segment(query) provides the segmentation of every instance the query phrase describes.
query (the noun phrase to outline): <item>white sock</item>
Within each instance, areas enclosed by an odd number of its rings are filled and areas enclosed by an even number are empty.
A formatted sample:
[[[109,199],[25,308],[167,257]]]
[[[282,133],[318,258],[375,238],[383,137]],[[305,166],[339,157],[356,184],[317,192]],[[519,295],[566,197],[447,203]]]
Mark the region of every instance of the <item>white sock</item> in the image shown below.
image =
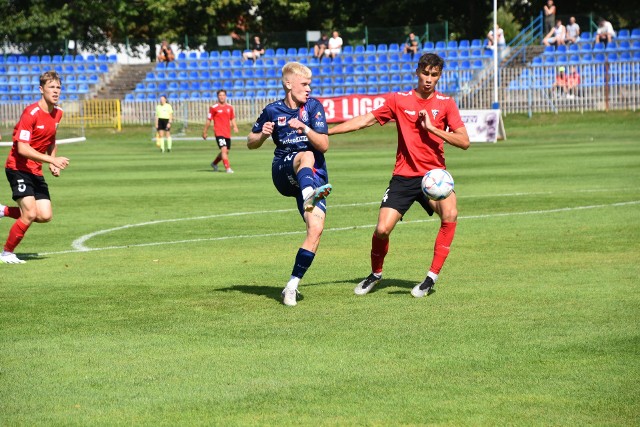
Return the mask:
[[[311,186],[307,187],[306,186],[303,190],[302,188],[302,194],[303,200],[306,200],[314,191],[313,187],[309,187]]]
[[[371,273],[379,279],[383,278],[382,277],[382,271],[381,273],[377,273],[373,272]]]
[[[429,271],[427,275],[427,277],[431,277],[434,283],[437,281],[438,275],[439,274],[434,273],[430,271]]]
[[[0,218],[4,217],[4,213],[5,205],[0,204]]]
[[[291,276],[289,281],[286,286],[288,288],[297,290],[298,286],[299,283],[301,279],[297,277],[293,276]]]

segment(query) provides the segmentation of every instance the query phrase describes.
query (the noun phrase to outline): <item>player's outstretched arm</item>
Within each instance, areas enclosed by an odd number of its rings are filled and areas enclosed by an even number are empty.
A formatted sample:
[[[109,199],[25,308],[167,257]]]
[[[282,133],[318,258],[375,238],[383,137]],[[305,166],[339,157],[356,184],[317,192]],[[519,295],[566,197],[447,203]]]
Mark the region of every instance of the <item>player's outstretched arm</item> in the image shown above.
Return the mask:
[[[355,117],[347,121],[337,125],[329,129],[328,135],[333,135],[352,132],[371,126],[377,122],[377,120],[373,114],[370,111],[369,113]]]
[[[265,122],[260,133],[256,133],[252,132],[248,135],[247,140],[247,147],[250,149],[256,149],[260,147],[264,142],[264,141],[270,137],[274,129],[275,123],[273,122]]]

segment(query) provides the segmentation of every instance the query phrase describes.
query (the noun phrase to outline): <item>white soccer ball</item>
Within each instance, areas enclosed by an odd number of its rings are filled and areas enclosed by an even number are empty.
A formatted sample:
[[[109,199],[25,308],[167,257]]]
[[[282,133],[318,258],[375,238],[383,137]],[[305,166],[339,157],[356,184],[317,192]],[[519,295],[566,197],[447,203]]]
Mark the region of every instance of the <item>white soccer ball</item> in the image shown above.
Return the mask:
[[[422,180],[422,191],[429,199],[438,201],[447,198],[452,192],[454,188],[454,181],[450,173],[443,169],[433,169],[426,173]]]

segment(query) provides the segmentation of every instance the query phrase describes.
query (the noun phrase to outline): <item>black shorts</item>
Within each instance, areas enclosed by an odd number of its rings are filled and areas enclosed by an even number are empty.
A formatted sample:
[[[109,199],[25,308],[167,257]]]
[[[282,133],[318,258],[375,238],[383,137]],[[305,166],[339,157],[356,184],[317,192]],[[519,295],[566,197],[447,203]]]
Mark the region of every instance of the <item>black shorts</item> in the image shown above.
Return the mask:
[[[422,206],[429,216],[432,216],[434,212],[429,203],[429,199],[423,193],[421,187],[422,177],[416,177],[410,178],[398,176],[392,176],[389,185],[384,194],[380,207],[392,208],[396,210],[403,216],[416,201]]]
[[[8,181],[12,189],[12,197],[14,201],[29,196],[33,196],[37,200],[45,199],[50,201],[50,196],[47,183],[45,181],[43,176],[39,176],[26,172],[6,168],[5,170]]]
[[[222,136],[216,136],[216,141],[220,149],[226,146],[229,151],[231,148],[231,138],[227,138]]]
[[[169,119],[165,119],[159,118],[158,121],[158,125],[157,130],[160,131],[170,131],[169,124]]]

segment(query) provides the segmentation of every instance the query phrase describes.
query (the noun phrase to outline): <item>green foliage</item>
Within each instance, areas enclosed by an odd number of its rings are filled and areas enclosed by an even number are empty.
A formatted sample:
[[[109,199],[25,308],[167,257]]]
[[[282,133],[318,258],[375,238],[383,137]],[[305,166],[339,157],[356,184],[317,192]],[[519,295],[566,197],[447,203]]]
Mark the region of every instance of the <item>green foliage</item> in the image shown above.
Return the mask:
[[[47,178],[53,198],[54,221],[32,226],[17,252],[29,259],[25,265],[0,265],[0,425],[636,425],[640,408],[637,394],[640,296],[636,290],[640,269],[640,177],[639,112],[506,117],[507,142],[473,145],[467,152],[447,146],[447,166],[454,175],[459,203],[459,223],[452,250],[432,296],[417,301],[409,295],[410,288],[425,275],[439,224],[414,205],[393,233],[380,288],[365,297],[353,296],[353,287],[369,270],[370,241],[381,197],[394,164],[396,133],[393,124],[332,138],[327,158],[334,191],[330,197],[326,228],[318,253],[300,288],[305,298],[292,310],[278,301],[305,231],[292,200],[278,195],[271,182],[272,144],[251,152],[234,139],[230,159],[236,174],[212,173],[208,163],[218,151],[213,141],[175,141],[173,153],[161,155],[150,139],[151,130],[128,128],[119,134],[88,128],[86,143],[61,146],[58,152],[71,158],[71,165],[59,179]],[[84,243],[91,251],[74,251],[72,241],[94,232]],[[0,236],[5,236],[13,221],[0,219]],[[0,202],[8,201],[9,189],[4,182]]]

